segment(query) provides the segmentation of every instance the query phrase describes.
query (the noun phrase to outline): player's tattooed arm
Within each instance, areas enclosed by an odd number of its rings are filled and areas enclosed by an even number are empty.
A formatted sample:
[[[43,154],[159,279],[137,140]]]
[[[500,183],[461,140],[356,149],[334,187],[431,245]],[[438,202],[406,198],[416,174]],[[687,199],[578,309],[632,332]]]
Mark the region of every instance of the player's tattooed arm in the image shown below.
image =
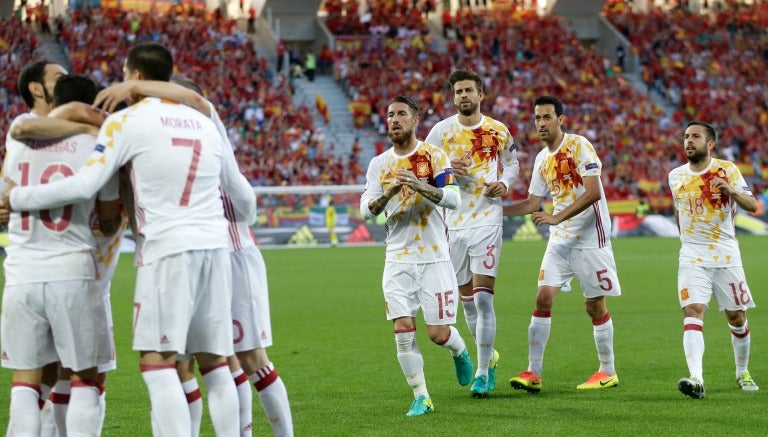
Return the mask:
[[[370,211],[373,215],[378,215],[383,212],[389,200],[394,196],[399,193],[402,188],[402,184],[394,180],[385,190],[383,194],[373,199],[369,202],[368,207]]]

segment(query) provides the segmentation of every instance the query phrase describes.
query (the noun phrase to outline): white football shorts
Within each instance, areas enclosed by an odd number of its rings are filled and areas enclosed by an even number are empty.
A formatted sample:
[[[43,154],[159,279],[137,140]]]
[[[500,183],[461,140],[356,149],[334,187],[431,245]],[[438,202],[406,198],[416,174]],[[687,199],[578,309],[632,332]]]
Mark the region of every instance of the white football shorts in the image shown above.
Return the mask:
[[[66,281],[21,284],[6,286],[3,294],[2,327],[2,366],[8,368],[22,370],[38,369],[52,362],[60,361],[63,367],[77,371],[89,369],[109,360],[111,353],[105,317],[104,301],[93,280],[72,280]]]
[[[730,310],[730,311],[741,310],[745,311],[756,306],[751,295],[742,266],[722,267],[712,267],[681,265],[678,270],[678,296],[681,308],[691,304],[701,304],[708,305],[713,295],[718,305],[719,311]]]
[[[458,285],[468,284],[472,279],[472,274],[480,274],[496,278],[497,275],[502,243],[502,226],[483,226],[481,227],[452,230],[448,233],[451,261],[457,277]]]
[[[232,315],[234,350],[240,352],[272,346],[272,337],[266,265],[257,246],[248,246],[241,250],[231,252],[232,276]]]
[[[552,286],[561,288],[561,291],[570,291],[570,280],[575,277],[579,282],[582,288],[583,294],[586,298],[594,298],[604,296],[621,296],[621,289],[617,274],[617,270],[611,246],[599,248],[573,248],[569,246],[554,244],[548,244],[542,262],[538,280],[538,286]]]
[[[388,321],[402,317],[415,317],[421,307],[425,323],[429,325],[447,325],[454,324],[456,320],[457,304],[460,298],[455,273],[449,260],[440,262],[417,264],[385,262],[382,284]]]
[[[206,353],[223,356],[233,355],[231,320],[231,266],[228,248],[184,252],[164,257],[155,262],[138,268],[134,304],[134,328],[133,349],[139,351]]]
[[[108,336],[108,340],[110,348],[110,354],[109,359],[105,362],[100,363],[97,367],[99,373],[104,373],[115,370],[117,369],[116,360],[116,352],[114,340],[114,324],[111,310],[110,283],[102,281],[97,281],[97,287],[105,287],[99,289],[104,302],[105,317],[105,321],[107,328]]]

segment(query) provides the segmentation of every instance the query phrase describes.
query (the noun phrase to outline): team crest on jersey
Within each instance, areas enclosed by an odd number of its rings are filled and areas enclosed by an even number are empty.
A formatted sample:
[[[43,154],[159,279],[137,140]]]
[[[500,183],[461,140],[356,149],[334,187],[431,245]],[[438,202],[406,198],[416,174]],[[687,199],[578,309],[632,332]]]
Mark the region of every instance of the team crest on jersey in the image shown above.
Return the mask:
[[[422,161],[416,163],[415,173],[417,177],[421,178],[424,177],[428,177],[430,174],[429,167],[429,163],[427,162]]]
[[[680,290],[680,296],[682,301],[688,300],[690,296],[689,297],[689,292],[688,288],[684,288]]]

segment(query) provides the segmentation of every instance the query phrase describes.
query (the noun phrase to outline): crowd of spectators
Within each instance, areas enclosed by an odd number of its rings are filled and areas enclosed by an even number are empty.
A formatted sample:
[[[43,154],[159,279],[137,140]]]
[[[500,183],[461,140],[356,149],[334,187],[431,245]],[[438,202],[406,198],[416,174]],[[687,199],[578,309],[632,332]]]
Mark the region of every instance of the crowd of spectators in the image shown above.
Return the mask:
[[[17,115],[29,111],[17,91],[17,78],[24,66],[35,59],[36,51],[39,45],[36,35],[29,29],[29,24],[25,24],[18,16],[0,18],[0,69],[3,73],[0,79],[0,134],[3,142],[10,123]],[[0,150],[0,159],[4,156],[5,150],[4,145]]]
[[[522,174],[514,189],[513,198],[525,197],[532,164],[540,145],[532,123],[532,103],[538,95],[554,94],[566,102],[567,130],[584,135],[594,143],[604,163],[603,178],[608,198],[662,195],[667,172],[683,160],[679,143],[679,129],[660,107],[650,101],[621,76],[605,57],[582,45],[557,17],[539,15],[530,8],[490,10],[460,10],[453,19],[454,37],[450,40],[447,53],[436,52],[422,36],[389,39],[369,37],[357,46],[347,45],[336,52],[336,74],[354,101],[368,101],[377,113],[371,116],[372,123],[382,123],[386,100],[399,93],[419,98],[422,104],[422,119],[418,135],[422,138],[437,121],[456,112],[446,80],[450,71],[459,68],[475,70],[483,77],[486,96],[483,111],[487,114],[504,122],[517,141]]]
[[[172,51],[176,65],[175,73],[189,78],[196,82],[215,105],[229,132],[241,170],[253,185],[291,185],[348,184],[359,183],[359,164],[348,157],[337,157],[334,151],[335,145],[326,143],[322,133],[315,128],[310,110],[305,106],[294,106],[286,76],[274,74],[274,70],[256,51],[251,40],[237,26],[235,21],[224,19],[218,15],[192,9],[172,8],[166,14],[130,12],[105,8],[76,10],[61,28],[60,38],[67,49],[72,73],[89,75],[103,86],[122,79],[124,56],[133,44],[145,41],[154,41],[166,45]],[[28,58],[16,61],[16,72],[5,75],[8,81],[4,92],[15,97],[15,81],[20,67],[28,62]],[[4,110],[2,123],[8,123],[13,116]],[[16,112],[27,111],[23,104],[16,104]],[[24,44],[13,44],[14,50],[21,50]],[[3,26],[3,32],[11,32],[14,28]],[[18,25],[18,32],[28,32]]]
[[[677,7],[670,10],[656,8],[646,12],[636,12],[620,4],[605,11],[607,17],[630,41],[643,66],[645,80],[649,88],[657,89],[677,107],[680,118],[710,121],[719,131],[721,152],[727,159],[751,163],[758,180],[766,158],[768,134],[768,67],[768,3],[731,1],[716,3],[702,13],[690,12],[686,7]]]
[[[685,161],[680,148],[680,131],[684,121],[698,117],[714,123],[720,130],[724,155],[730,159],[760,164],[765,158],[768,112],[766,81],[768,5],[758,2],[753,5],[731,5],[706,14],[693,14],[681,8],[639,14],[624,6],[606,9],[606,16],[632,41],[632,49],[642,60],[650,86],[657,87],[677,105],[678,111],[668,114],[630,84],[606,57],[580,43],[557,16],[541,16],[518,1],[503,9],[461,8],[451,17],[447,51],[439,50],[424,21],[434,2],[371,0],[363,12],[354,1],[325,0],[321,6],[327,13],[327,24],[337,35],[354,36],[337,44],[334,54],[334,74],[350,96],[357,126],[370,125],[384,133],[386,101],[397,93],[413,96],[423,102],[419,136],[423,138],[437,121],[456,112],[446,81],[450,72],[456,68],[473,69],[484,78],[486,97],[483,112],[506,123],[517,141],[523,177],[519,178],[512,197],[525,197],[533,159],[540,146],[531,119],[533,99],[542,94],[555,94],[566,104],[566,130],[585,135],[594,143],[604,163],[603,181],[609,198],[666,196],[666,172]],[[124,54],[133,43],[156,40],[172,48],[180,74],[195,80],[217,106],[228,128],[243,173],[256,185],[360,184],[365,164],[357,161],[361,146],[352,147],[352,156],[337,157],[335,148],[313,124],[312,114],[306,106],[293,107],[291,90],[284,75],[276,75],[235,22],[203,11],[173,8],[165,14],[126,12],[113,9],[77,10],[58,31],[67,49],[74,74],[88,74],[105,86],[121,78]],[[11,118],[25,109],[14,88],[20,67],[32,60],[38,42],[20,20],[12,18],[4,20],[0,32],[0,65],[6,73],[0,89],[0,130],[4,133]]]
[[[403,32],[420,32],[426,28],[426,19],[436,8],[436,0],[404,0],[400,1],[384,0],[368,0],[363,7],[357,1],[334,0],[324,0],[319,8],[327,14],[325,23],[329,30],[336,35],[363,35],[376,34],[391,37],[404,36]]]
[[[67,42],[74,71],[102,78],[105,84],[120,78],[124,55],[131,44],[142,41],[157,41],[171,48],[176,63],[177,73],[188,77],[198,83],[217,108],[229,131],[242,171],[254,185],[296,185],[357,183],[348,163],[333,154],[333,145],[326,144],[322,134],[315,129],[311,113],[306,106],[294,107],[286,76],[276,74],[255,49],[251,40],[230,20],[225,20],[203,13],[182,17],[172,11],[166,15],[95,11],[88,16],[89,24],[84,23],[85,17],[73,17],[72,26],[73,37]]]

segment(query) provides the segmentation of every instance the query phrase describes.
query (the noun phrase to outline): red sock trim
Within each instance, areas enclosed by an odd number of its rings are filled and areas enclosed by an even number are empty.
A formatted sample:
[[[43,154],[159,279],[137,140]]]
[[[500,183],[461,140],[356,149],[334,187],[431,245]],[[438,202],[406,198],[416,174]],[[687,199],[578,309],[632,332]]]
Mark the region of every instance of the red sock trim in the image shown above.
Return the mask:
[[[72,389],[77,388],[89,387],[96,388],[100,390],[101,390],[101,386],[97,381],[93,380],[85,380],[81,379],[79,380],[73,381],[71,384]]]
[[[449,328],[448,334],[444,340],[440,342],[436,341],[435,344],[442,346],[448,342],[451,336],[451,331]]]
[[[742,333],[740,334],[733,331],[731,331],[732,335],[737,338],[744,338],[749,335],[750,332],[748,326],[744,333]]]
[[[38,395],[42,394],[41,389],[39,385],[35,384],[20,382],[14,382],[13,384],[12,382],[12,387],[26,387],[30,388],[34,390],[38,393]]]
[[[463,294],[460,298],[461,301],[464,302],[473,302],[474,300],[473,296],[463,296]]]
[[[598,319],[592,319],[592,322],[594,326],[598,326],[606,323],[611,319],[610,315],[607,311],[606,314],[602,317]]]
[[[233,379],[236,385],[237,386],[242,384],[248,382],[248,376],[244,373],[243,373]]]
[[[535,317],[546,318],[547,318],[551,317],[551,311],[534,310],[532,315]]]
[[[198,400],[201,399],[201,392],[199,388],[198,388],[189,393],[185,393],[186,399],[189,404],[193,403]]]
[[[176,369],[175,365],[171,364],[150,365],[140,364],[140,369],[143,374],[143,372],[156,371],[170,369],[174,370]]]
[[[228,363],[225,361],[221,363],[205,369],[202,369],[201,367],[200,371],[201,375],[205,375],[211,372],[212,371],[225,366],[228,366]]]
[[[49,399],[52,403],[57,404],[68,404],[70,400],[70,394],[66,394],[51,392],[49,396]]]
[[[272,369],[268,374],[263,377],[258,381],[254,383],[254,387],[255,387],[257,391],[261,391],[265,389],[275,381],[279,376],[276,370]]]
[[[394,332],[395,334],[400,333],[404,333],[413,332],[417,331],[415,327],[412,328],[404,329],[395,329]]]
[[[684,331],[703,331],[703,326],[696,324],[685,324],[684,327]]]
[[[485,292],[490,294],[492,295],[494,294],[494,290],[492,288],[484,287],[476,287],[474,288],[473,289],[473,295],[481,292]]]

